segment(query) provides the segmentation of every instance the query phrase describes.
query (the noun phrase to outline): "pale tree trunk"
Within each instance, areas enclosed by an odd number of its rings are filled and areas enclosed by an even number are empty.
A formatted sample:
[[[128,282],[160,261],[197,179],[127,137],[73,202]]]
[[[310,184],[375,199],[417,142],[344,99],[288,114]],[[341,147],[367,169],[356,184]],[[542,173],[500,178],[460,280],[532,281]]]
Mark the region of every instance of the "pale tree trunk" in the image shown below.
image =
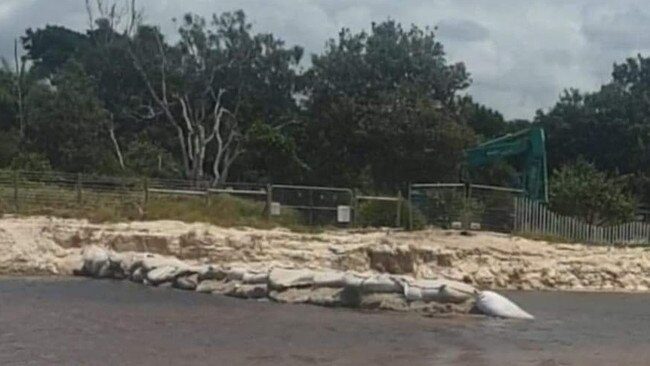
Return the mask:
[[[212,184],[215,185],[224,182],[231,166],[244,152],[242,145],[243,136],[238,122],[237,113],[240,104],[241,86],[238,91],[237,100],[234,112],[231,112],[223,106],[222,100],[225,90],[220,88],[216,93],[212,86],[214,70],[210,73],[211,77],[206,79],[205,93],[191,97],[188,92],[178,92],[172,93],[171,98],[174,102],[174,106],[180,106],[180,116],[175,116],[168,90],[167,81],[167,61],[162,40],[158,37],[158,49],[160,53],[160,83],[159,90],[154,86],[134,51],[130,50],[134,64],[144,81],[149,93],[170,124],[175,129],[181,153],[184,173],[188,178],[197,182],[203,180],[205,176],[204,172],[208,148],[216,142],[216,151],[214,155],[212,170],[213,175]]]
[[[24,96],[23,85],[25,70],[25,64],[23,60],[19,58],[18,51],[18,40],[14,40],[14,51],[15,73],[16,71],[15,80],[16,97],[18,110],[19,128],[19,132],[22,139],[25,136],[26,128],[24,106]]]
[[[123,156],[121,148],[119,143],[116,137],[115,132],[114,122],[112,114],[111,114],[110,118],[109,133],[110,138],[113,144],[118,161],[122,170],[125,170],[125,165]]]
[[[183,129],[173,114],[171,108],[168,97],[166,71],[167,64],[163,45],[161,39],[157,38],[159,50],[161,58],[160,70],[159,70],[161,79],[160,86],[160,92],[157,91],[133,50],[129,47],[129,52],[132,58],[133,64],[140,74],[150,95],[156,104],[162,111],[166,119],[175,130],[180,147],[183,170],[184,173],[189,179],[192,175],[185,135]]]

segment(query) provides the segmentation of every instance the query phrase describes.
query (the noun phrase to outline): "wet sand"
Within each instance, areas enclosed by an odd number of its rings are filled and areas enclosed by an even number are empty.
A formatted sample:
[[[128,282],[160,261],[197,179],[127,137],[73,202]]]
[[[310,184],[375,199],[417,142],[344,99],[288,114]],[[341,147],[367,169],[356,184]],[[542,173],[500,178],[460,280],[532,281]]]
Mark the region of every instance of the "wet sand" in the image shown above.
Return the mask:
[[[538,318],[533,322],[510,321],[479,318],[433,319],[411,314],[362,313],[349,310],[255,302],[165,289],[148,288],[123,282],[83,280],[1,279],[0,284],[0,365],[349,365],[616,365],[647,365],[650,358],[650,295],[546,293],[507,293],[511,297]]]

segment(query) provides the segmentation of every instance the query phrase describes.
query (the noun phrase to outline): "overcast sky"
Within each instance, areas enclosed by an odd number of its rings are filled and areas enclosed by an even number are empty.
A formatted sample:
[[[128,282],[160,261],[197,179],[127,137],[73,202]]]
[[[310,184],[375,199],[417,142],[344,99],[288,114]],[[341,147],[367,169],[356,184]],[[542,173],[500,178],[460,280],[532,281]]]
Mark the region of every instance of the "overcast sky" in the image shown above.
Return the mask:
[[[445,47],[451,61],[464,61],[473,78],[473,84],[469,91],[477,100],[502,112],[508,118],[532,118],[536,109],[552,107],[562,89],[570,86],[591,91],[609,79],[612,65],[638,53],[650,54],[650,5],[642,0],[538,0],[257,0],[138,0],[148,22],[160,24],[168,34],[174,30],[171,18],[189,11],[204,15],[243,8],[257,31],[270,31],[291,44],[303,45],[308,53],[319,52],[327,39],[336,36],[338,30],[344,26],[356,30],[367,29],[371,21],[381,21],[390,17],[404,24],[439,27],[438,34]],[[85,29],[87,19],[83,0],[0,0],[0,55],[10,56],[13,38],[21,35],[27,27],[39,27],[49,24],[63,25],[76,29]]]

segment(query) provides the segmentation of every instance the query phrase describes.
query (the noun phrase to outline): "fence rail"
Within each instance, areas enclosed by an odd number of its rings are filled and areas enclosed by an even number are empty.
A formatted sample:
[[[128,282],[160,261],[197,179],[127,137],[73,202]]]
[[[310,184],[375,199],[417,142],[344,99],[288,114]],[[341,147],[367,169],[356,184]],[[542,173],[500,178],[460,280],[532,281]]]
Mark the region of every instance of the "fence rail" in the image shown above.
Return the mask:
[[[650,244],[650,223],[632,222],[620,225],[606,226],[592,225],[571,217],[559,215],[549,210],[544,204],[522,197],[516,197],[515,202],[515,213],[514,232],[520,234],[528,234],[550,236],[570,241],[595,244],[608,244],[612,245],[619,244],[646,245]]]
[[[199,181],[99,176],[54,172],[29,172],[0,170],[0,211],[26,213],[32,208],[65,208],[136,205],[145,209],[150,202],[167,197],[174,200],[191,200],[207,205],[211,205],[211,197],[226,194],[256,202],[260,208],[260,214],[270,218],[282,214],[285,209],[301,214],[304,223],[314,225],[368,225],[358,221],[360,212],[364,211],[388,226],[400,227],[406,224],[413,228],[415,218],[424,224],[450,228],[461,226],[466,229],[484,229],[509,233],[551,236],[569,241],[603,244],[637,244],[650,245],[650,224],[638,222],[606,227],[588,224],[577,219],[556,214],[542,204],[523,197],[520,190],[501,187],[452,183],[422,183],[409,185],[408,200],[403,199],[400,193],[394,196],[370,195],[346,188],[334,187],[260,184],[254,183],[229,183],[215,188],[205,181]],[[377,216],[377,208],[383,213]]]
[[[362,195],[349,188],[279,184],[239,183],[229,183],[214,187],[207,181],[195,181],[176,179],[161,179],[103,176],[57,172],[39,172],[0,170],[0,212],[15,213],[46,212],[51,209],[66,208],[119,207],[136,205],[144,209],[148,204],[164,197],[175,200],[192,200],[210,205],[211,197],[225,194],[256,202],[263,206],[261,214],[270,219],[274,216],[297,213],[305,225],[355,225],[360,201],[377,201],[392,202],[396,204],[397,210],[393,212],[395,225],[399,227],[401,220],[400,208],[402,200],[401,196],[376,196]]]

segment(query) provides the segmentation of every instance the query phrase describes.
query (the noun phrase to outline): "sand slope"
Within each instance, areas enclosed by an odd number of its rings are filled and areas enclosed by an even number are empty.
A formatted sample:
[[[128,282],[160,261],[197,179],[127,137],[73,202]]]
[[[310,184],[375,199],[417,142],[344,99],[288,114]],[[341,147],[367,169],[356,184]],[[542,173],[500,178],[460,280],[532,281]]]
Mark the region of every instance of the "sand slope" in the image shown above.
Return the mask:
[[[172,255],[191,262],[270,267],[328,268],[361,272],[386,272],[411,275],[422,278],[446,278],[468,282],[482,288],[505,289],[543,289],[621,291],[646,291],[650,285],[650,249],[601,247],[549,243],[490,233],[478,233],[472,236],[464,236],[454,232],[432,230],[413,233],[377,231],[363,233],[339,231],[319,234],[301,234],[279,229],[267,230],[224,228],[199,223],[193,224],[172,221],[138,222],[115,224],[91,224],[86,221],[40,217],[18,218],[6,217],[0,220],[0,274],[8,275],[35,274],[54,274],[67,275],[80,266],[82,245],[97,244],[119,251],[136,251]]]

